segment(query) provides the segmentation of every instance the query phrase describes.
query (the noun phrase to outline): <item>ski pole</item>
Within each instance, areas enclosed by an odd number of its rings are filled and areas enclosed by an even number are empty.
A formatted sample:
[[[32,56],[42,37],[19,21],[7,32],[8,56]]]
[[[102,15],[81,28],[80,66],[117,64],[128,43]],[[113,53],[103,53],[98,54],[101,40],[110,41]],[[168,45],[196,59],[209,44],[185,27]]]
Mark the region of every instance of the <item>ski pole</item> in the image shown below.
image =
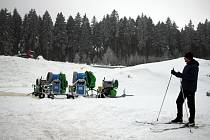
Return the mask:
[[[169,87],[172,76],[172,75],[171,73],[170,77],[167,87],[165,93],[161,106],[158,114],[157,121],[158,122],[161,110],[162,110],[163,104],[165,100],[166,95],[168,90],[168,86]]]

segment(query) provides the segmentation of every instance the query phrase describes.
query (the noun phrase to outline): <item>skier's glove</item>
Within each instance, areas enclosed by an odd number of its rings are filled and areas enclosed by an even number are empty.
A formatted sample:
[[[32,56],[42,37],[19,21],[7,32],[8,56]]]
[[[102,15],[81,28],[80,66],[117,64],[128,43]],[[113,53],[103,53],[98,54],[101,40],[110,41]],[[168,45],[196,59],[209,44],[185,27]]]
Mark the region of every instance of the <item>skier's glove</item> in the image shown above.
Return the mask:
[[[171,72],[172,75],[176,75],[177,71],[176,73],[174,69],[172,69]]]
[[[179,72],[176,72],[173,68],[171,71],[171,74],[176,76],[177,77],[182,78],[183,76],[183,74]]]

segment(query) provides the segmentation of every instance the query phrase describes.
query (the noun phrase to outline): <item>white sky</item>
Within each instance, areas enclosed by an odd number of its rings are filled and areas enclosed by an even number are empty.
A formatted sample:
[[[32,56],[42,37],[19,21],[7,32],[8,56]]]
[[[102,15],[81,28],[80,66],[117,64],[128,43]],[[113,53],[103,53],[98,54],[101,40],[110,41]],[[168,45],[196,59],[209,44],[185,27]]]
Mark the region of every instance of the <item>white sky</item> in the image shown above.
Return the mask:
[[[59,12],[62,12],[66,20],[67,20],[70,15],[75,17],[77,12],[81,12],[80,13],[82,17],[86,13],[90,21],[95,14],[98,21],[102,19],[104,15],[109,14],[115,9],[118,13],[121,19],[123,16],[135,18],[142,13],[147,14],[145,15],[150,16],[155,24],[159,21],[165,22],[168,16],[173,21],[175,21],[179,28],[184,27],[187,23],[188,25],[190,18],[195,26],[200,22],[204,23],[205,19],[210,20],[210,0],[0,0],[0,8],[7,8],[10,12],[14,11],[15,6],[23,19],[25,14],[29,12],[31,8],[35,9],[38,15],[42,16],[47,9],[51,16],[53,21],[55,21],[56,17]]]

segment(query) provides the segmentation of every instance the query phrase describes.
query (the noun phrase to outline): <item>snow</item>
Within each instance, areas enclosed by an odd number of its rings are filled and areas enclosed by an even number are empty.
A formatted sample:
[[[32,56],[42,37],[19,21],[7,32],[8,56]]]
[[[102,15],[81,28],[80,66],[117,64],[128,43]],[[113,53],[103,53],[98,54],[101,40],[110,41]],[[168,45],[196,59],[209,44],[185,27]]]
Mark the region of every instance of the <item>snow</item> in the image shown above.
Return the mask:
[[[91,66],[84,64],[79,64],[49,61],[42,59],[37,60],[6,56],[0,56],[0,139],[12,139],[16,140],[29,139],[35,140],[39,139],[52,140],[50,139],[75,140],[93,140],[91,139],[113,140],[117,139],[124,140],[155,139],[188,139],[192,140],[197,139],[202,139],[207,140],[210,136],[210,97],[205,95],[210,89],[210,60],[195,59],[200,63],[200,67],[198,83],[198,89],[196,93],[196,124],[202,127],[198,129],[193,129],[191,134],[188,128],[168,131],[160,133],[154,133],[151,129],[170,127],[175,127],[178,125],[155,125],[139,124],[134,121],[139,121],[156,122],[157,117],[170,76],[170,71],[173,67],[176,71],[181,71],[185,65],[184,59],[180,58],[172,60],[154,63],[144,64],[131,67],[109,69]],[[104,77],[108,80],[117,79],[119,82],[118,95],[122,94],[124,89],[127,94],[135,95],[122,98],[104,98],[106,99],[80,97],[74,100],[61,98],[52,100],[47,98],[41,99],[26,95],[33,91],[32,84],[34,84],[36,79],[41,77],[46,78],[48,72],[58,73],[62,72],[66,74],[67,80],[71,84],[74,71],[83,72],[88,70],[93,72],[97,79],[96,88],[101,85]],[[180,79],[172,77],[171,81],[163,107],[159,118],[159,122],[166,122],[172,119],[176,116],[176,99],[179,92]],[[184,108],[184,121],[187,122],[187,114]]]

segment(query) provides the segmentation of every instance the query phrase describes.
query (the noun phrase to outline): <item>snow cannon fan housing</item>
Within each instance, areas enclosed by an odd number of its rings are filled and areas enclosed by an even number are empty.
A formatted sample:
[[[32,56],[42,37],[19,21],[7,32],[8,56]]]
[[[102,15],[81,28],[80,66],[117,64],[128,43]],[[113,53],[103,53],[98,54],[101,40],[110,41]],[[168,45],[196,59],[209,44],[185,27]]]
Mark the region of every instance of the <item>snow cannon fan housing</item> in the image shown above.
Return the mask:
[[[85,81],[86,77],[86,74],[84,73],[73,72],[73,81],[72,82],[73,84],[79,80],[84,79]]]
[[[85,72],[86,76],[86,82],[87,88],[91,89],[91,91],[94,87],[95,89],[96,78],[92,72],[91,71],[87,71]]]

